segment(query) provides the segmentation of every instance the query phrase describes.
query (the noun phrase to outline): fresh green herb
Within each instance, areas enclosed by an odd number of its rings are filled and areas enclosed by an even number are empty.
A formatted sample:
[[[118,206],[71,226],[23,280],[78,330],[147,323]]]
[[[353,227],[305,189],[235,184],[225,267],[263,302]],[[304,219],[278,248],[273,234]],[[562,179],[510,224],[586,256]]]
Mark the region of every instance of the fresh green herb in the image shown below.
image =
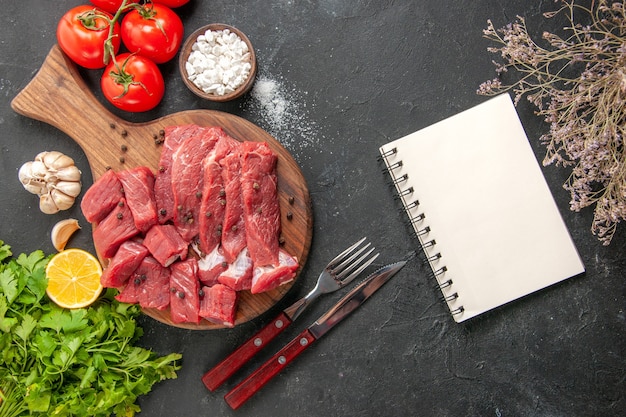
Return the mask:
[[[134,345],[143,332],[134,319],[141,313],[137,306],[116,302],[113,292],[108,292],[89,308],[69,310],[61,308],[50,302],[45,293],[46,286],[45,267],[49,259],[42,251],[12,257],[10,247],[0,240],[0,417],[11,417],[27,415],[56,416],[132,416],[141,410],[136,401],[138,396],[149,392],[154,384],[162,380],[176,378],[181,355],[176,353],[160,357],[151,351]]]
[[[591,230],[604,245],[609,245],[619,222],[626,219],[626,153],[624,147],[626,116],[626,1],[596,0],[588,7],[578,4],[573,0],[561,0],[561,6],[557,11],[544,14],[548,18],[565,17],[564,37],[548,32],[543,32],[544,48],[529,35],[524,18],[518,16],[517,21],[497,30],[490,20],[483,36],[496,44],[487,51],[499,54],[502,62],[494,62],[498,77],[480,85],[479,94],[492,95],[510,90],[514,91],[516,104],[523,95],[537,108],[537,114],[544,117],[551,129],[539,139],[548,148],[543,163],[572,167],[570,176],[562,186],[571,193],[570,208],[576,212],[595,205]]]

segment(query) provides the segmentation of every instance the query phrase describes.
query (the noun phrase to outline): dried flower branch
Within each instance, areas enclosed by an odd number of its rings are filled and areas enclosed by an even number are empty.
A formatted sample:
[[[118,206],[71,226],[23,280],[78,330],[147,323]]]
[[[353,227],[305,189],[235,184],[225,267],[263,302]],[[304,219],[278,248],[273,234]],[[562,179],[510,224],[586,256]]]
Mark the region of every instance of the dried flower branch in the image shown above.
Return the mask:
[[[564,28],[566,38],[547,32],[542,33],[547,48],[542,47],[531,39],[523,18],[518,16],[516,22],[496,30],[490,20],[484,36],[499,46],[487,48],[489,52],[499,54],[505,63],[494,62],[498,77],[479,85],[478,94],[493,95],[513,90],[516,105],[524,95],[538,109],[535,113],[541,116],[550,124],[549,133],[542,135],[540,139],[547,149],[543,164],[572,167],[571,174],[563,186],[570,192],[570,209],[577,212],[586,207],[595,205],[591,230],[604,245],[609,245],[619,222],[626,218],[626,150],[624,144],[626,123],[626,0],[612,2],[601,0],[592,2],[591,8],[576,5],[574,1],[558,0],[562,6],[557,10],[543,15],[548,19],[559,15],[566,15],[569,25]],[[517,73],[516,81],[505,84],[503,80],[511,69]],[[580,13],[591,24],[583,25],[574,21]]]

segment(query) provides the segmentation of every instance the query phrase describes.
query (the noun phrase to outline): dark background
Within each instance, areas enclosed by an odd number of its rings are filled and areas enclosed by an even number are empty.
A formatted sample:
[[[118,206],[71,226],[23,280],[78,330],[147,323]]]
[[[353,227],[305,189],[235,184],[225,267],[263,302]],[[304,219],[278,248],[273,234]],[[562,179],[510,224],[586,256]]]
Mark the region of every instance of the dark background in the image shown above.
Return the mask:
[[[417,247],[377,160],[379,146],[486,100],[475,93],[480,83],[496,75],[482,33],[489,18],[500,28],[521,14],[534,34],[563,26],[565,21],[547,21],[541,14],[557,7],[553,1],[499,0],[472,1],[339,0],[194,0],[179,10],[187,35],[206,22],[230,23],[247,33],[256,48],[260,79],[270,80],[278,88],[275,105],[286,105],[284,112],[268,111],[269,103],[251,94],[225,105],[200,101],[183,86],[175,61],[162,66],[168,85],[162,105],[148,113],[136,115],[110,110],[129,121],[144,121],[181,110],[199,108],[216,109],[240,115],[267,130],[290,150],[308,182],[315,216],[311,253],[300,278],[286,297],[267,313],[236,328],[213,331],[191,331],[168,327],[145,316],[139,320],[146,333],[140,343],[160,353],[181,352],[184,358],[178,379],[162,382],[140,401],[144,416],[204,416],[223,415],[260,416],[626,416],[626,369],[625,236],[622,225],[610,246],[604,247],[590,232],[592,210],[576,213],[569,211],[569,194],[561,187],[569,172],[551,165],[542,169],[585,264],[587,273],[459,325],[453,321],[425,265],[414,260],[350,318],[308,350],[239,410],[233,413],[221,398],[230,388],[337,300],[340,294],[327,295],[303,315],[296,324],[217,392],[209,393],[200,382],[201,375],[251,335],[278,312],[309,291],[322,267],[340,250],[363,235],[370,236],[381,253],[379,265],[396,260]],[[17,179],[17,168],[43,150],[59,150],[73,157],[83,172],[84,188],[92,184],[87,162],[80,148],[65,133],[12,112],[9,101],[31,80],[55,40],[55,25],[64,12],[81,1],[1,0],[0,27],[0,239],[11,245],[15,254],[40,249],[53,254],[49,231],[58,220],[75,216],[83,227],[69,245],[93,250],[89,228],[77,207],[55,215],[44,215],[38,210],[36,197],[23,190]],[[548,128],[525,102],[517,108],[539,161],[546,151],[537,140]],[[97,71],[83,71],[99,99]]]

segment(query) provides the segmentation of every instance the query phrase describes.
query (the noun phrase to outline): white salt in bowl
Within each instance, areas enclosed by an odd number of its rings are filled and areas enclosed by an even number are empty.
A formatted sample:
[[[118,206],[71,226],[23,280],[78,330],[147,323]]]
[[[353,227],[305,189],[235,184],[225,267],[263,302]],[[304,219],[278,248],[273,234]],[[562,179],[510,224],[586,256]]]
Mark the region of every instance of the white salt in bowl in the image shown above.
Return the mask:
[[[250,41],[246,35],[236,28],[225,24],[215,23],[201,27],[192,33],[183,44],[179,57],[179,68],[184,84],[196,95],[204,99],[219,102],[229,101],[237,98],[248,92],[254,83],[257,67],[255,52]]]

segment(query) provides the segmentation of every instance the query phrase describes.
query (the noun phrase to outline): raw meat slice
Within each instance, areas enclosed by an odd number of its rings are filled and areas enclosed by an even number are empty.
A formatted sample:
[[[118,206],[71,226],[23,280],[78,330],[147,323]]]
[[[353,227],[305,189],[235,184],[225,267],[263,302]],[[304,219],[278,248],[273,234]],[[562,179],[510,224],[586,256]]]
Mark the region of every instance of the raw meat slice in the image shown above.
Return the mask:
[[[288,254],[287,252],[281,249],[279,252],[279,266],[255,266],[252,279],[251,289],[251,293],[255,294],[271,290],[294,279],[299,265],[298,264],[297,259]]]
[[[117,251],[101,275],[101,284],[106,288],[120,288],[122,287],[148,254],[148,250],[145,246],[138,242],[133,240],[129,240],[122,243]]]
[[[134,274],[133,284],[139,283],[140,290],[138,298],[139,304],[144,308],[154,308],[162,310],[168,307],[170,302],[170,269],[164,267],[155,259],[149,256],[145,258]]]
[[[226,271],[219,275],[218,279],[219,283],[226,285],[236,291],[247,290],[251,289],[254,266],[252,260],[249,256],[248,250],[244,248],[234,262],[229,264],[228,268]]]
[[[209,253],[201,257],[198,261],[198,278],[205,286],[211,286],[218,283],[218,276],[228,269],[228,264],[225,259],[219,246],[217,246]]]
[[[241,182],[247,245],[255,266],[277,266],[279,261],[280,209],[278,200],[276,169],[277,157],[265,142],[249,142],[242,142],[241,173]]]
[[[220,128],[203,128],[198,133],[186,139],[172,155],[171,176],[174,204],[173,222],[183,239],[189,243],[199,232],[199,225],[200,205],[203,188],[202,161],[215,145],[219,138],[225,132]]]
[[[196,258],[188,258],[187,260],[176,262],[170,266],[170,314],[172,322],[177,323],[198,323],[202,320],[199,314],[199,281],[197,277],[197,271],[198,267]]]
[[[170,273],[169,269],[164,267],[150,255],[144,258],[139,266],[132,275],[121,292],[116,297],[117,301],[129,303],[138,303],[144,308],[155,308],[161,310],[165,309],[169,306],[170,300]]]
[[[188,245],[179,234],[174,226],[170,224],[161,225],[157,224],[150,229],[146,234],[143,243],[148,249],[154,258],[160,262],[164,267],[168,267],[175,261],[179,259],[183,260],[186,259],[188,252]]]
[[[200,316],[212,322],[230,327],[234,327],[236,315],[238,295],[236,291],[224,285],[217,284],[211,287],[203,286],[202,291],[203,295],[200,301]]]
[[[125,198],[122,198],[109,214],[97,225],[93,232],[94,247],[101,258],[112,258],[115,254],[121,244],[140,233],[135,224]]]
[[[121,184],[116,173],[112,170],[108,170],[86,190],[81,201],[81,210],[86,220],[92,223],[100,222],[109,214],[124,196]]]
[[[233,138],[224,133],[219,138],[214,147],[204,159],[202,163],[203,183],[199,220],[199,241],[201,250],[205,253],[211,252],[214,248],[220,244],[222,233],[224,213],[227,202],[224,187],[224,182],[221,173],[222,169],[220,162],[225,156],[231,152],[234,147],[238,146],[239,142]]]
[[[242,195],[240,177],[241,173],[240,154],[238,148],[225,157],[220,162],[224,187],[226,200],[226,204],[223,221],[221,243],[224,255],[228,263],[232,263],[240,253],[246,246],[246,236]]]
[[[137,304],[139,301],[140,286],[135,284],[135,280],[134,279],[128,280],[124,286],[120,291],[114,298],[120,302],[130,304]]]
[[[122,185],[127,203],[133,215],[136,227],[142,232],[146,232],[151,227],[158,222],[156,204],[154,196],[154,187],[155,177],[150,168],[142,166],[118,172],[118,177]]]
[[[159,219],[159,223],[163,224],[172,219],[174,214],[174,196],[172,188],[171,173],[172,155],[186,139],[195,134],[201,129],[198,125],[190,124],[191,125],[169,126],[164,129],[164,137],[159,164],[156,175],[154,187],[155,201]]]

